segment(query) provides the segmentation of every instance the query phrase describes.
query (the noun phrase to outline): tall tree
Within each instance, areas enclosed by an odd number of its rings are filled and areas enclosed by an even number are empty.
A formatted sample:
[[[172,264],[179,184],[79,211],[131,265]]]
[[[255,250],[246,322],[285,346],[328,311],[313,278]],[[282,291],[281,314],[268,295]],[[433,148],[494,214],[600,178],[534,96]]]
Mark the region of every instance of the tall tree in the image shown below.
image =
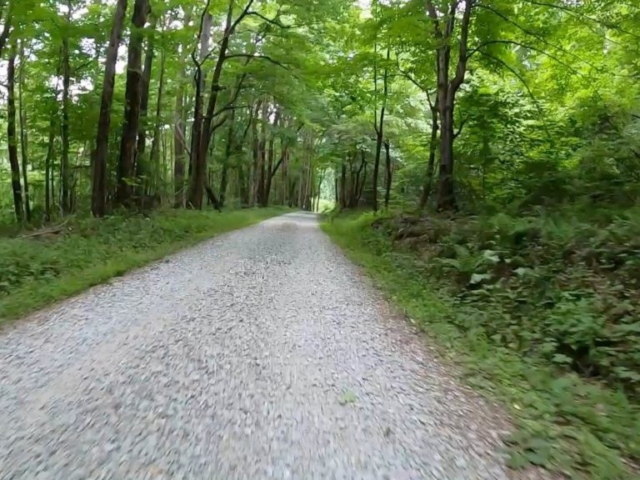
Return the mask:
[[[123,205],[129,204],[131,198],[134,179],[134,163],[139,126],[143,90],[142,71],[142,50],[144,38],[143,30],[149,11],[149,5],[148,0],[135,0],[131,23],[131,34],[128,49],[127,74],[125,98],[125,106],[124,123],[122,132],[117,174],[118,181],[117,192],[117,202]]]
[[[465,78],[467,67],[468,41],[472,10],[476,0],[452,0],[445,15],[441,15],[436,8],[432,0],[427,0],[427,10],[433,25],[433,30],[437,45],[437,90],[440,125],[440,159],[438,183],[438,195],[437,206],[438,210],[451,210],[456,208],[456,202],[454,186],[454,143],[455,137],[454,116],[456,95]],[[463,9],[458,42],[458,57],[454,76],[450,79],[451,52],[457,20],[458,9],[461,4]]]
[[[94,216],[101,217],[105,215],[106,211],[107,183],[107,167],[108,147],[111,119],[111,108],[114,91],[117,55],[122,33],[127,5],[127,0],[118,0],[116,4],[113,22],[106,54],[104,76],[102,89],[101,102],[96,141],[96,147],[93,162],[92,211]]]
[[[13,194],[14,205],[14,209],[17,220],[20,222],[24,221],[24,214],[23,199],[20,172],[20,165],[18,157],[18,142],[16,130],[15,81],[17,51],[16,40],[12,38],[10,49],[7,71],[7,83],[8,97],[7,102],[8,114],[7,127],[8,149],[11,172],[11,182]]]
[[[69,40],[73,10],[72,0],[66,0],[65,27],[63,31],[62,46],[62,67],[63,73],[62,114],[61,137],[62,142],[61,159],[61,206],[63,213],[68,213],[71,211],[70,170],[69,160],[70,140],[69,122],[70,96],[70,78],[71,74],[70,55]]]

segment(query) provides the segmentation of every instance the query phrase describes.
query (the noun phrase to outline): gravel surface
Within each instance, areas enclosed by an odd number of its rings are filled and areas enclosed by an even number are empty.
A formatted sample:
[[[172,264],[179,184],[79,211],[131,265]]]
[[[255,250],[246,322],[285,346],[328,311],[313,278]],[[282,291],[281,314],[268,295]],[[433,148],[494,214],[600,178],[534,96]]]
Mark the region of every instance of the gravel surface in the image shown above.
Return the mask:
[[[298,213],[271,219],[256,226],[222,236],[78,296],[5,329],[0,338],[0,478],[5,479],[264,479],[508,479],[503,460],[497,453],[504,423],[489,405],[455,383],[412,327],[398,318],[320,230],[314,215]]]

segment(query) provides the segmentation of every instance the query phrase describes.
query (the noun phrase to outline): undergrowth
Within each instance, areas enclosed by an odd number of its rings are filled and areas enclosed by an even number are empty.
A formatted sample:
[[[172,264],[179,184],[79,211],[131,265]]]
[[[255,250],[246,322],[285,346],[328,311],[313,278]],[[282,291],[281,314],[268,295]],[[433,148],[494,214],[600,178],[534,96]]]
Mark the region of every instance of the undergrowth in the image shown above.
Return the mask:
[[[598,223],[539,216],[518,219],[500,215],[486,218],[450,219],[419,219],[394,215],[374,217],[370,214],[335,217],[322,226],[356,263],[362,265],[375,281],[406,314],[437,339],[443,354],[464,365],[468,382],[502,400],[512,414],[517,428],[508,440],[511,467],[538,465],[571,477],[609,480],[637,478],[640,455],[640,415],[637,402],[638,368],[640,364],[635,284],[638,270],[636,243],[639,236],[633,212]]]
[[[102,219],[84,218],[71,219],[55,234],[6,238],[0,237],[0,323],[67,297],[171,253],[217,234],[244,227],[284,212],[282,208],[240,210],[222,213],[180,210],[165,210],[146,216],[141,215],[115,216]]]

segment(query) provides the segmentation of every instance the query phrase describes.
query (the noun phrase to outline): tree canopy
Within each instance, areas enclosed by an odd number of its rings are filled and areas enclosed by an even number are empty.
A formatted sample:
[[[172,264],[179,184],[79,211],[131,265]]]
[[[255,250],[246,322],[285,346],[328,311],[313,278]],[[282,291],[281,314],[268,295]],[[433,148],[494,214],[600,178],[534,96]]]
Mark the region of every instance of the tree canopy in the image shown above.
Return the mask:
[[[8,148],[2,163],[4,212],[12,211],[19,221],[40,221],[82,210],[101,217],[116,208],[164,204],[196,208],[210,205],[287,203],[312,210],[322,197],[343,207],[368,206],[376,210],[397,203],[424,209],[449,210],[560,202],[577,195],[633,202],[640,149],[638,142],[639,8],[634,1],[496,0],[357,1],[345,0],[198,0],[161,2],[153,0],[2,0],[0,50],[5,63],[3,138]]]

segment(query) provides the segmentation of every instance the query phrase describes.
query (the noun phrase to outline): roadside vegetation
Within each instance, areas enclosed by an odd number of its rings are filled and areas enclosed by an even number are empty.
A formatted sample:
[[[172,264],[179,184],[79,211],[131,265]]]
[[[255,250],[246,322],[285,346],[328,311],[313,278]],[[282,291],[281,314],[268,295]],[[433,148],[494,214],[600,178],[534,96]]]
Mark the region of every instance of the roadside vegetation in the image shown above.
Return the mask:
[[[581,263],[581,259],[568,259],[567,250],[576,248],[574,241],[584,242],[578,256],[607,241],[584,231],[584,237],[574,232],[564,238],[551,219],[498,217],[449,219],[433,216],[416,223],[416,217],[390,214],[382,215],[362,214],[339,216],[325,223],[324,228],[341,248],[370,275],[391,300],[438,345],[443,356],[464,366],[467,382],[502,402],[513,415],[517,429],[511,438],[506,439],[512,467],[539,465],[574,478],[623,479],[638,476],[637,461],[640,457],[640,418],[637,400],[637,340],[633,306],[623,299],[625,290],[619,281],[609,281],[606,274],[595,274],[592,269],[570,268],[566,262]],[[542,229],[537,243],[512,243],[535,226]],[[621,220],[619,235],[633,235],[628,224]],[[410,237],[417,227],[425,229],[421,237]],[[602,289],[589,288],[596,282]]]
[[[62,225],[28,232],[12,238],[0,237],[0,323],[12,319],[101,283],[188,246],[228,231],[248,226],[276,215],[286,213],[287,209],[274,207],[265,209],[248,209],[221,213],[196,211],[164,210],[148,215],[113,216],[98,220],[90,218],[71,218]]]

